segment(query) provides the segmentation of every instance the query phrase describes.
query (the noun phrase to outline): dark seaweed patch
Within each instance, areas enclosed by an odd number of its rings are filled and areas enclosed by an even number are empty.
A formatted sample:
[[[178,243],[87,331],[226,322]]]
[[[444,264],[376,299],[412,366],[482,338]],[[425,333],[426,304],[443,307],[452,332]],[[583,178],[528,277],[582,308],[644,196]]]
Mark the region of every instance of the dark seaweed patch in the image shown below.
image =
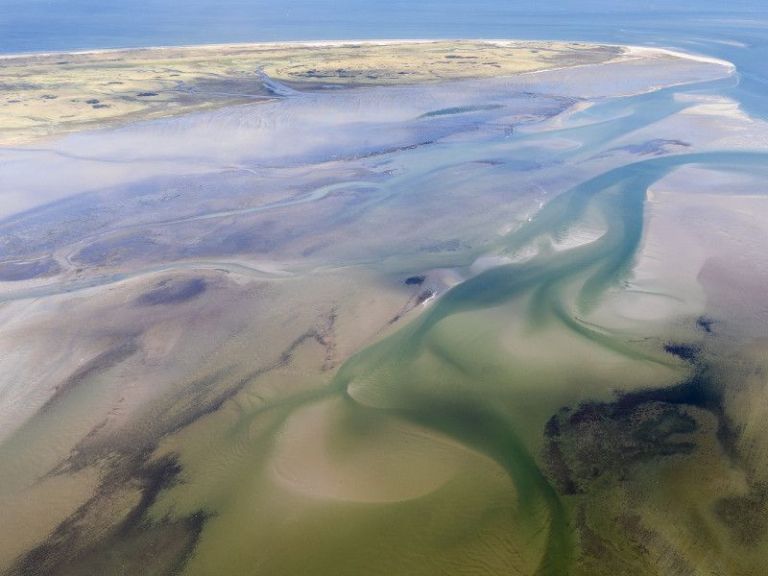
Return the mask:
[[[436,295],[434,291],[430,289],[426,289],[419,293],[416,299],[416,305],[421,304],[425,302],[433,296]]]
[[[722,385],[711,377],[707,366],[697,366],[696,373],[689,379],[679,384],[669,387],[635,392],[624,395],[618,401],[618,405],[629,406],[645,401],[656,401],[665,402],[676,405],[691,405],[709,411],[717,417],[718,421],[717,437],[724,450],[733,458],[736,453],[735,442],[738,431],[724,411]]]
[[[724,450],[732,458],[736,458],[736,438],[739,433],[724,411],[722,383],[714,377],[708,365],[699,359],[700,351],[696,346],[675,344],[668,351],[691,362],[695,369],[694,374],[683,382],[664,388],[648,389],[622,394],[614,403],[584,403],[574,410],[564,408],[547,423],[544,432],[548,442],[544,456],[550,474],[564,493],[573,487],[570,481],[584,491],[591,481],[609,471],[621,478],[626,475],[629,465],[636,461],[690,452],[695,447],[691,442],[680,440],[677,435],[691,433],[696,429],[696,422],[684,407],[689,406],[708,411],[716,417],[718,424],[716,436]],[[559,444],[559,451],[553,449],[552,443]]]
[[[584,403],[575,411],[562,410],[549,420],[545,428],[546,443],[543,456],[549,475],[562,494],[568,495],[587,492],[593,482],[606,475],[620,479],[625,478],[634,464],[660,457],[690,453],[694,447],[692,442],[680,439],[679,435],[693,433],[697,427],[696,421],[680,406],[651,400],[630,405],[622,405],[618,403]]]
[[[166,280],[160,283],[152,290],[140,296],[137,300],[137,304],[147,306],[170,304],[176,304],[190,300],[202,294],[207,288],[207,284],[204,278],[193,278],[182,280]]]
[[[547,438],[551,438],[559,436],[561,431],[559,420],[557,415],[550,418],[545,426],[545,430],[544,433]]]
[[[738,543],[745,546],[752,546],[760,542],[768,532],[768,486],[757,486],[749,495],[722,498],[715,504],[714,511],[719,520],[729,528],[732,538]]]
[[[585,508],[582,504],[578,509],[576,517],[575,526],[578,532],[581,546],[586,556],[600,560],[604,559],[611,554],[611,545],[589,526]]]
[[[562,495],[573,495],[579,493],[580,489],[575,480],[572,472],[564,456],[560,443],[555,441],[549,441],[546,446],[544,457],[547,464],[548,472],[554,483]]]
[[[165,518],[155,522],[148,517],[148,512],[161,492],[179,483],[182,469],[175,454],[151,460],[159,438],[182,429],[203,416],[215,411],[253,379],[290,363],[296,350],[307,342],[318,342],[326,351],[324,369],[335,365],[335,349],[334,326],[337,313],[332,309],[324,326],[310,329],[292,342],[274,362],[237,379],[230,387],[217,394],[212,390],[220,385],[224,375],[218,373],[204,378],[185,389],[184,400],[189,409],[178,411],[178,401],[155,421],[163,423],[159,428],[150,430],[147,438],[137,444],[133,442],[94,450],[81,446],[51,474],[66,474],[106,460],[110,463],[109,472],[91,499],[55,529],[46,541],[20,557],[8,573],[12,576],[38,576],[52,574],[63,576],[87,574],[131,575],[138,574],[176,575],[181,573],[192,555],[209,516],[205,511],[198,511],[179,519]],[[89,519],[114,516],[112,501],[115,495],[130,487],[138,487],[141,492],[139,502],[122,517],[115,518],[113,525],[104,531],[95,533],[90,530]],[[195,398],[189,398],[190,391],[195,391]]]
[[[647,402],[661,402],[678,405],[690,405],[718,413],[721,409],[721,392],[710,380],[705,371],[700,370],[689,379],[672,386],[656,389],[648,389],[624,394],[617,400],[616,404],[623,409],[628,409],[639,404]]]
[[[715,320],[706,316],[700,316],[696,321],[697,327],[701,329],[707,333],[713,333],[713,325],[715,324]]]
[[[699,347],[694,345],[673,343],[667,343],[664,347],[665,352],[678,357],[688,362],[694,362],[697,358],[700,351]]]
[[[141,526],[142,520],[149,509],[156,500],[161,491],[175,485],[182,470],[180,465],[175,457],[166,457],[159,460],[149,462],[139,469],[136,475],[142,486],[142,493],[140,501],[137,505],[126,517],[119,530],[124,534]]]
[[[177,483],[181,469],[174,454],[147,463],[147,454],[141,454],[123,461],[102,484],[97,493],[48,537],[46,541],[20,558],[8,574],[23,576],[55,574],[64,576],[86,574],[128,575],[146,573],[162,575],[173,575],[181,573],[196,545],[208,516],[202,510],[180,519],[165,519],[155,522],[148,519],[147,512],[155,502],[159,493]],[[87,519],[95,515],[114,513],[110,508],[110,500],[126,485],[138,485],[141,491],[141,499],[116,525],[102,533],[91,533],[87,528]]]

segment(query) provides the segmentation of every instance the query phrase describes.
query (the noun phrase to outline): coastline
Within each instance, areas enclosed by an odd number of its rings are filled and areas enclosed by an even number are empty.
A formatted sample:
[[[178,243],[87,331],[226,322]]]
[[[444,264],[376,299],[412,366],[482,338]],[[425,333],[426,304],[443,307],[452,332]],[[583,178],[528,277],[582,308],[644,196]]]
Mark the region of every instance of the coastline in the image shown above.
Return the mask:
[[[510,76],[524,72],[611,61],[621,54],[621,48],[590,44],[525,41],[422,40],[400,41],[390,40],[357,42],[347,40],[335,42],[238,44],[147,48],[0,56],[0,82],[5,88],[0,99],[0,142],[5,144],[22,142],[92,126],[105,126],[147,118],[174,116],[192,111],[281,97],[271,81],[309,90],[344,87],[416,84],[451,80]]]
[[[278,49],[295,47],[304,48],[319,47],[370,46],[414,45],[438,43],[467,43],[467,42],[509,45],[532,43],[559,43],[594,47],[598,46],[618,48],[626,51],[625,55],[636,54],[664,54],[669,56],[725,66],[733,69],[737,68],[733,63],[726,60],[673,48],[627,44],[546,39],[538,40],[528,40],[504,38],[449,38],[365,39],[309,40],[301,41],[273,41],[238,43],[188,44],[176,45],[154,45],[138,47],[103,48],[76,50],[34,52],[0,53],[0,61],[45,57],[78,56],[139,53],[143,52],[203,50],[272,48]]]
[[[50,57],[68,55],[91,55],[112,54],[167,50],[220,49],[225,48],[243,49],[307,47],[338,47],[358,45],[373,46],[387,46],[405,44],[454,43],[471,42],[495,44],[550,43],[576,44],[587,46],[606,46],[621,47],[625,45],[603,43],[581,42],[566,40],[529,40],[478,38],[443,38],[427,39],[412,38],[410,39],[347,39],[325,40],[287,41],[274,41],[239,43],[224,43],[169,45],[157,45],[138,47],[108,48],[62,51],[0,53],[0,60],[33,57]]]
[[[273,79],[290,87],[312,91],[317,89],[409,84],[517,76],[644,59],[682,60],[726,67],[730,75],[736,70],[730,62],[663,48],[596,43],[502,39],[383,39],[188,45],[0,55],[0,84],[6,86],[0,104],[0,145],[16,145],[86,129],[114,126],[141,120],[173,116],[201,110],[258,101],[270,101],[281,97],[270,84]]]

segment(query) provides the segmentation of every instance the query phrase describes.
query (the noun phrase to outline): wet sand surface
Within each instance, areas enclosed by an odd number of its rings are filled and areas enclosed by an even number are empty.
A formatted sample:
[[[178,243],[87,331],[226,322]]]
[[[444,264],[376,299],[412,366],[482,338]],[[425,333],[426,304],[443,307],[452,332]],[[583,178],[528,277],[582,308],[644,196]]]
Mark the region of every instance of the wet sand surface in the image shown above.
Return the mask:
[[[0,504],[0,570],[8,574],[577,574],[757,574],[768,557],[768,456],[764,413],[768,262],[765,188],[768,129],[717,91],[733,82],[733,68],[724,63],[647,50],[539,44],[414,43],[392,46],[222,48],[221,58],[255,59],[265,51],[288,51],[255,78],[267,101],[196,102],[178,113],[147,106],[114,126],[39,140],[38,124],[22,127],[35,141],[0,147]],[[455,61],[505,57],[499,70],[467,75],[451,67]],[[180,69],[217,53],[208,47],[165,54]],[[67,58],[88,71],[97,62],[116,67],[112,53]],[[22,63],[30,73],[46,75],[59,55]],[[118,53],[129,71],[158,52]],[[389,76],[395,61],[421,72],[406,82]],[[213,74],[226,83],[231,65],[217,59]],[[328,67],[327,50],[342,64]]]

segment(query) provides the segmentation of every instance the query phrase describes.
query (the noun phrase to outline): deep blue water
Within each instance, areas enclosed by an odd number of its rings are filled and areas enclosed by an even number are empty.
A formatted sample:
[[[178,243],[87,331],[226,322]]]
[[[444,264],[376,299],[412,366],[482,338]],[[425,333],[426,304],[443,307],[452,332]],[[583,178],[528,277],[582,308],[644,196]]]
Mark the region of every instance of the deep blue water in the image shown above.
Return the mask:
[[[566,39],[669,46],[712,55],[735,62],[740,72],[740,84],[729,92],[751,112],[768,118],[768,104],[764,103],[768,80],[768,3],[763,0],[647,0],[504,0],[271,0],[0,0],[0,53],[232,42],[323,39],[406,38],[450,37]]]

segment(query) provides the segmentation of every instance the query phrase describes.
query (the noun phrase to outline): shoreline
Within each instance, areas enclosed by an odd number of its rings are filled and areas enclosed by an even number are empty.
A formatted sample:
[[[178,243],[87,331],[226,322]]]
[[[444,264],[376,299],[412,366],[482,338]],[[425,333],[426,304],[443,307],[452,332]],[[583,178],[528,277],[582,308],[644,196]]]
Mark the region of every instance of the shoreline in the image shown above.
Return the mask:
[[[512,76],[525,72],[594,63],[611,62],[622,56],[624,49],[596,44],[506,40],[415,40],[324,41],[203,45],[184,47],[158,47],[45,53],[0,56],[0,82],[7,86],[0,101],[0,139],[4,144],[35,139],[90,124],[101,124],[138,117],[159,117],[277,96],[268,80],[273,79],[286,85],[348,87],[377,85],[416,84],[459,79]]]
[[[22,144],[63,133],[145,119],[158,118],[278,97],[270,85],[269,78],[292,87],[302,86],[307,89],[398,85],[535,75],[569,69],[655,59],[659,65],[697,62],[720,68],[728,77],[736,72],[733,64],[723,60],[662,48],[576,41],[496,39],[381,39],[246,43],[109,49],[0,55],[0,81],[8,84],[0,109],[4,121],[0,127],[0,145]]]
[[[30,58],[40,58],[62,56],[96,56],[112,54],[124,54],[128,55],[142,52],[199,50],[204,51],[220,49],[270,49],[328,47],[343,47],[356,45],[371,46],[413,45],[439,43],[474,43],[502,45],[547,44],[568,44],[589,47],[599,47],[618,48],[625,51],[624,56],[635,54],[657,54],[718,65],[735,70],[735,64],[726,60],[673,48],[624,44],[551,39],[473,38],[412,38],[410,39],[356,39],[277,41],[234,43],[191,44],[175,45],[156,45],[137,47],[107,48],[63,51],[0,53],[0,62]]]
[[[552,43],[558,43],[588,46],[622,47],[626,45],[565,40],[534,40],[478,38],[444,38],[422,39],[411,38],[407,39],[359,39],[269,41],[259,42],[195,44],[169,45],[155,45],[138,47],[104,48],[63,51],[0,53],[0,60],[70,55],[94,55],[127,53],[144,51],[236,48],[244,49],[253,48],[329,47],[341,47],[353,45],[378,46],[385,46],[403,44],[456,43],[471,42],[497,44],[503,43],[510,44],[537,43],[541,44]]]

